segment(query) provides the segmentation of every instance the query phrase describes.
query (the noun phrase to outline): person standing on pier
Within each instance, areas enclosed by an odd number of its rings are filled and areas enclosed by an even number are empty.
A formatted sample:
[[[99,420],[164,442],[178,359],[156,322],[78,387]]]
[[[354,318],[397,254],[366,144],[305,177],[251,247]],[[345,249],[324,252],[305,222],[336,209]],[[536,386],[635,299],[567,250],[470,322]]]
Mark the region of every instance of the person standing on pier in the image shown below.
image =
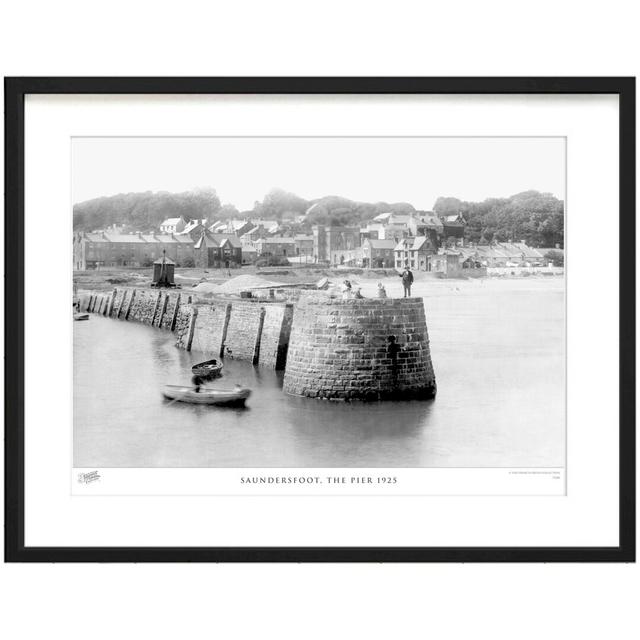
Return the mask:
[[[404,297],[411,297],[411,286],[414,280],[413,274],[407,265],[404,270],[400,276],[402,278],[402,282],[404,290]]]

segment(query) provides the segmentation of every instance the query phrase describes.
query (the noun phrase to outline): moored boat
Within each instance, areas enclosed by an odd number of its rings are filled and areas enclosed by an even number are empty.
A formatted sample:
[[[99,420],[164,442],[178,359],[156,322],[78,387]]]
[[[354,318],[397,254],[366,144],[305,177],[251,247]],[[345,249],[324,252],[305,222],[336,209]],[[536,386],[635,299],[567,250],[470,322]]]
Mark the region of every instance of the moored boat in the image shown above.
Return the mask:
[[[224,406],[243,406],[251,393],[250,389],[237,386],[233,389],[214,388],[200,387],[199,391],[195,391],[194,387],[175,385],[165,385],[163,391],[164,397],[174,401],[195,404],[200,404]]]
[[[222,372],[223,364],[218,360],[213,359],[192,365],[192,371],[193,375],[197,375],[203,378],[214,378],[220,376]]]
[[[74,313],[73,317],[75,321],[80,321],[89,320],[89,314],[87,313]]]

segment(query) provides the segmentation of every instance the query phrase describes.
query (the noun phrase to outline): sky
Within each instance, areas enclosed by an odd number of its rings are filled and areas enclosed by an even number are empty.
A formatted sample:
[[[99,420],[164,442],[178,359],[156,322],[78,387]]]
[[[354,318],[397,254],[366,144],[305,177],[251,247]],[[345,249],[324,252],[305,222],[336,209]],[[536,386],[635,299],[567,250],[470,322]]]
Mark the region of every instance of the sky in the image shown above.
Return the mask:
[[[197,188],[215,188],[222,203],[232,203],[241,210],[249,209],[272,188],[281,188],[307,199],[336,195],[367,202],[409,202],[419,210],[430,210],[439,196],[453,196],[462,200],[479,201],[489,197],[505,197],[530,189],[548,192],[565,200],[565,139],[560,137],[426,138],[218,138],[83,138],[72,138],[72,196],[73,204],[97,197],[140,191],[160,191],[179,192]]]

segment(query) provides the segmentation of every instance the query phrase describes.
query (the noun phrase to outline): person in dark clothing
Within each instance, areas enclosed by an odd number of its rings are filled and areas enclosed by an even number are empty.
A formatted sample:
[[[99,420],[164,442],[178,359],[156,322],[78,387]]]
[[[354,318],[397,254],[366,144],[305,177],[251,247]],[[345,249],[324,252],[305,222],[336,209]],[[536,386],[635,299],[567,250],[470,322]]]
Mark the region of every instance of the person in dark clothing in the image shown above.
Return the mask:
[[[202,378],[198,375],[194,375],[192,378],[192,383],[194,386],[194,391],[197,393],[201,392],[200,391],[200,387],[202,386],[203,382]]]
[[[404,297],[411,297],[411,286],[414,279],[413,275],[408,266],[406,266],[404,270],[400,276],[402,278],[402,282],[404,290]]]

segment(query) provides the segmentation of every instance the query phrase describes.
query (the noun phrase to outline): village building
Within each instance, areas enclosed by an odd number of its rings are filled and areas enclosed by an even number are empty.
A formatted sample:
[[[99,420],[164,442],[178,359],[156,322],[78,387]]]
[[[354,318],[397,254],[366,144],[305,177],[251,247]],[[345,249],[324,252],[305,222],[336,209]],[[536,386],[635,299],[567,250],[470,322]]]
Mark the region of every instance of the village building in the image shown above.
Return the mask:
[[[259,240],[268,237],[269,234],[265,228],[261,225],[254,225],[252,223],[248,230],[247,230],[240,235],[240,240],[243,246],[251,246],[255,248],[255,243]]]
[[[220,220],[222,221],[216,221],[209,226],[207,230],[213,233],[220,233],[226,231],[228,221]]]
[[[231,234],[213,234],[203,229],[200,238],[194,243],[195,259],[195,266],[202,268],[233,268],[242,266],[242,246],[238,238]]]
[[[179,237],[181,236],[183,237],[187,236],[191,238],[194,243],[200,238],[203,232],[207,230],[205,225],[199,220],[193,220],[187,223],[187,224],[181,232],[174,234]]]
[[[74,269],[81,270],[115,267],[142,267],[149,266],[166,251],[166,256],[170,258],[179,266],[188,266],[194,262],[194,243],[189,235],[184,236],[172,234],[145,234],[137,233],[131,234],[95,233],[79,232],[74,234],[73,243]]]
[[[168,218],[163,221],[160,225],[160,232],[165,234],[180,233],[184,230],[188,223],[188,221],[182,216],[174,218]]]
[[[335,252],[342,251],[351,251],[361,246],[360,231],[360,227],[342,227],[318,225],[313,227],[313,254],[316,261],[333,263],[332,256]]]
[[[249,265],[255,263],[258,257],[257,251],[255,247],[250,245],[242,245],[241,251],[242,255],[242,265]]]
[[[296,255],[296,244],[294,238],[280,237],[267,237],[258,239],[254,244],[257,251],[258,256],[282,256],[284,257]]]
[[[439,237],[443,235],[444,228],[442,222],[435,213],[428,211],[418,211],[415,215],[411,216],[407,224],[407,226],[412,236],[430,236],[435,235]]]
[[[461,254],[459,251],[448,249],[441,249],[439,252],[428,257],[428,271],[442,274],[451,277],[459,276],[462,269]]]
[[[520,260],[523,266],[541,266],[545,263],[544,252],[538,249],[530,247],[524,242],[518,242],[514,243],[510,243],[514,249],[520,252]]]
[[[314,243],[314,239],[313,235],[301,234],[296,234],[294,237],[296,251],[296,255],[305,258],[313,259]]]
[[[396,223],[397,224],[387,224],[380,222],[374,222],[368,224],[366,228],[366,235],[369,239],[386,240],[393,240],[397,241],[402,238],[410,236],[411,232],[408,226]]]
[[[368,268],[393,268],[394,264],[394,249],[396,245],[396,240],[392,239],[365,239],[361,249],[361,254],[362,266]]]
[[[437,251],[437,247],[433,245],[429,237],[425,236],[420,236],[403,239],[394,246],[394,257],[396,269],[402,269],[408,267],[413,270],[425,271],[429,271],[429,263],[428,258]]]
[[[461,213],[456,214],[443,216],[441,218],[443,227],[442,234],[445,240],[449,238],[464,238],[464,232],[466,225],[466,221]]]

